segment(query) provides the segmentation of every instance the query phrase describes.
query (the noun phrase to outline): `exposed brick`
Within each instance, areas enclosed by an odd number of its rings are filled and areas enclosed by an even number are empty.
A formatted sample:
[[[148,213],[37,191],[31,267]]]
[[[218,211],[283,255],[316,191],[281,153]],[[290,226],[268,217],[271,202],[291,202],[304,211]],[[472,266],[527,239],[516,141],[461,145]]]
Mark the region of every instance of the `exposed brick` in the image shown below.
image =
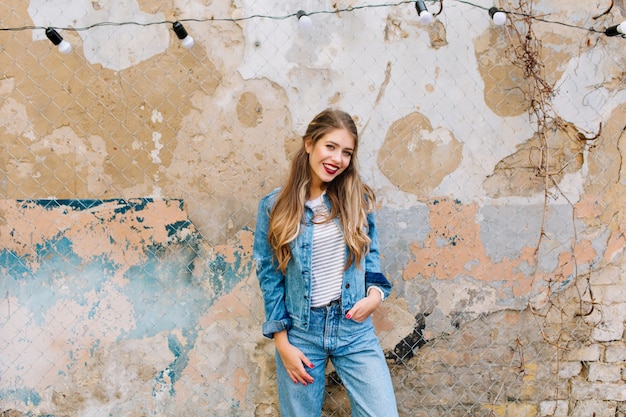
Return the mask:
[[[622,342],[616,342],[607,346],[605,353],[605,361],[610,363],[613,362],[621,362],[626,361],[626,343]]]
[[[590,400],[577,401],[570,415],[572,417],[589,417],[593,416],[598,417],[615,417],[617,405],[615,401],[601,401],[592,399]]]
[[[511,403],[485,407],[491,410],[493,416],[498,417],[512,416],[521,417],[536,417],[538,412],[537,405],[529,403],[515,403],[511,402]]]
[[[575,362],[567,362],[558,364],[558,376],[561,378],[566,378],[568,379],[580,374],[582,368],[582,364],[579,360]]]
[[[564,400],[550,400],[548,401],[542,401],[540,404],[540,416],[543,417],[547,416],[560,417],[564,417],[568,416],[568,401]]]
[[[612,365],[604,363],[590,363],[589,366],[588,381],[615,382],[621,379],[621,365]]]
[[[565,353],[563,358],[568,361],[581,361],[592,362],[599,361],[601,357],[602,347],[598,344],[594,344],[592,345],[573,350]]]
[[[623,382],[619,383],[591,382],[575,380],[577,381],[572,381],[571,388],[571,399],[588,400],[621,401],[626,401],[626,383]]]
[[[601,307],[602,321],[596,325],[592,332],[592,338],[598,342],[610,342],[622,340],[624,333],[624,321],[626,318],[626,303],[605,305]]]

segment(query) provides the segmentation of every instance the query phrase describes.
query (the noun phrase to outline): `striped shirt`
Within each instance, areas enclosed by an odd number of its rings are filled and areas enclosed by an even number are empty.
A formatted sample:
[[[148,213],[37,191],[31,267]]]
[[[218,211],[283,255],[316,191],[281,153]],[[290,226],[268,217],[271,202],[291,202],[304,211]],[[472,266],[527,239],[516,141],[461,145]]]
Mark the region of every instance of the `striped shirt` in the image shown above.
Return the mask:
[[[336,221],[321,222],[330,214],[324,202],[323,195],[313,200],[308,201],[306,205],[312,209],[314,213],[313,219],[314,223],[313,233],[312,262],[311,307],[318,307],[340,298],[341,294],[345,261],[345,241],[341,230]]]

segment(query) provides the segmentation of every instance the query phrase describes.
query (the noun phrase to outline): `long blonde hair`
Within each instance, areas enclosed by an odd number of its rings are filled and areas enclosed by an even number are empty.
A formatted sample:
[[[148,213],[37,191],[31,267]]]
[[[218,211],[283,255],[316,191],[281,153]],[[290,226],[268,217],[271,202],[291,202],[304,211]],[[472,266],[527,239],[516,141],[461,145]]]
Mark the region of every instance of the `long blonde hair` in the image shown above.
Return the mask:
[[[279,195],[270,215],[268,239],[278,262],[278,267],[284,274],[291,255],[289,244],[299,235],[304,218],[304,210],[311,179],[309,156],[305,149],[304,143],[310,139],[313,146],[326,134],[337,129],[345,129],[353,136],[355,144],[351,160],[347,168],[337,177],[327,184],[326,192],[331,204],[329,219],[339,218],[349,252],[346,268],[353,262],[360,264],[362,258],[369,250],[370,240],[367,233],[367,214],[373,210],[375,202],[375,192],[361,180],[356,156],[358,148],[358,135],[357,128],[351,116],[341,110],[326,109],[315,117],[310,123],[303,138],[302,145],[293,158],[288,178]]]

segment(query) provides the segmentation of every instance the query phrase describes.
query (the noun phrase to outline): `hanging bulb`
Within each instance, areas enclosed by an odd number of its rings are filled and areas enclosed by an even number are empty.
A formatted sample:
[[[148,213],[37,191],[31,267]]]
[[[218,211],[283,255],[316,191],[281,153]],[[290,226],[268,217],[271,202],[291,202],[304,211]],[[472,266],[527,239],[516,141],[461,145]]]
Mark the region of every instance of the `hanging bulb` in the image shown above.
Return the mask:
[[[53,44],[57,46],[59,51],[63,54],[68,54],[72,49],[71,44],[63,39],[61,35],[54,29],[49,27],[44,31],[47,37]]]
[[[305,11],[301,10],[299,10],[296,15],[298,19],[298,22],[300,29],[306,32],[310,31],[312,27],[312,21]]]
[[[177,21],[173,23],[173,29],[177,36],[181,41],[181,45],[189,50],[194,44],[194,39],[189,35],[184,27],[180,22]]]
[[[417,10],[420,22],[421,23],[425,25],[430,24],[434,19],[433,15],[429,12],[423,0],[417,0],[415,5]]]
[[[494,24],[498,26],[504,25],[506,21],[507,17],[505,12],[495,7],[491,7],[489,10],[489,14],[492,19]]]
[[[606,36],[622,36],[622,37],[626,36],[626,21],[625,21],[621,23],[622,24],[612,26],[607,28],[604,32]]]

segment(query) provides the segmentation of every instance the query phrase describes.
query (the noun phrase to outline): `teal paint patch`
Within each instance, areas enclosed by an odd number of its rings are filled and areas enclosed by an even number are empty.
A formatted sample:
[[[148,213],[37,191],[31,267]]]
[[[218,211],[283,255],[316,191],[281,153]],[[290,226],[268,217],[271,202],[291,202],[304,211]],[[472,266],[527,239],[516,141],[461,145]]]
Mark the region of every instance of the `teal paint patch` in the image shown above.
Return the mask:
[[[90,310],[88,314],[88,319],[93,320],[100,305],[100,301],[96,301],[98,302],[93,303]]]
[[[82,259],[73,251],[72,242],[68,238],[61,236],[57,239],[50,240],[42,245],[37,245],[37,262],[43,262],[44,258],[57,256],[64,258],[68,265],[76,267],[82,263]]]
[[[242,251],[235,251],[235,263],[227,262],[223,255],[216,255],[204,265],[202,275],[198,277],[194,276],[195,263],[200,255],[199,244],[188,239],[184,245],[177,245],[175,252],[168,248],[153,249],[152,256],[145,263],[131,267],[125,275],[129,281],[122,290],[133,304],[137,320],[135,326],[124,338],[138,338],[151,337],[164,331],[169,332],[175,329],[190,329],[195,327],[200,316],[210,308],[217,299],[231,291],[252,269],[251,261],[244,262]]]
[[[168,237],[171,237],[175,235],[182,229],[185,229],[190,227],[192,222],[188,221],[179,221],[165,226],[167,231],[168,231]]]
[[[80,262],[80,258],[73,252],[71,243],[65,237],[42,246],[41,251],[37,253],[37,260],[39,267],[34,271],[26,266],[30,264],[28,258],[16,258],[14,261],[20,268],[13,265],[6,270],[6,275],[11,278],[4,280],[4,289],[10,296],[15,297],[20,305],[28,309],[32,315],[35,325],[42,326],[45,322],[45,318],[47,310],[60,302],[75,302],[84,306],[88,304],[84,294],[91,292],[101,293],[102,286],[112,278],[117,266],[103,257],[96,257],[86,264]]]
[[[455,234],[449,236],[445,233],[444,232],[441,236],[437,236],[436,239],[436,243],[437,247],[439,247],[456,246],[459,242],[463,240],[460,236]]]
[[[238,413],[241,409],[241,402],[237,400],[233,399],[231,399],[230,402],[230,408],[233,413],[233,415],[237,415],[237,411]]]
[[[16,389],[12,390],[0,390],[0,401],[17,401],[22,403],[27,406],[33,405],[34,406],[38,406],[42,400],[40,395],[36,392],[32,390],[26,389]]]
[[[168,338],[168,347],[173,354],[176,358],[180,357],[182,350],[182,348],[179,342],[177,337],[174,335],[169,335]]]
[[[164,248],[158,251],[153,250],[150,257],[145,263],[131,267],[125,275],[129,282],[121,289],[133,305],[136,319],[136,325],[133,330],[121,337],[134,339],[138,338],[151,337],[164,331],[168,332],[177,328],[192,328],[200,314],[213,304],[214,296],[199,289],[190,278],[190,272],[187,267],[198,254],[188,245],[173,252]],[[199,314],[198,309],[202,310]]]
[[[94,208],[107,202],[106,200],[88,199],[43,199],[39,200],[19,200],[22,208],[26,208],[30,205],[37,205],[49,210],[53,210],[61,207],[65,207],[74,210],[82,210]]]
[[[187,342],[186,345],[183,346],[175,335],[171,334],[168,337],[168,347],[174,356],[174,360],[169,364],[167,368],[159,373],[155,379],[160,385],[169,387],[169,394],[173,397],[176,393],[174,388],[177,381],[181,378],[183,373],[189,362],[189,354],[195,344],[197,337],[197,331],[190,331],[183,334]],[[153,389],[153,396],[157,395],[156,389]]]
[[[20,257],[5,248],[0,251],[0,271],[10,278],[3,280],[7,293],[32,315],[34,321],[27,324],[43,326],[49,318],[48,311],[53,306],[67,302],[77,303],[85,308],[75,320],[77,332],[87,331],[92,322],[106,316],[102,312],[108,308],[102,300],[104,288],[112,288],[132,304],[133,318],[133,329],[119,335],[117,341],[148,338],[164,332],[169,333],[168,346],[174,356],[173,361],[155,378],[164,385],[169,384],[170,393],[174,396],[174,385],[181,377],[189,362],[189,354],[194,347],[200,330],[198,320],[219,298],[232,290],[254,268],[249,248],[234,247],[228,258],[210,248],[189,220],[162,224],[168,235],[167,243],[142,242],[144,256],[137,265],[119,265],[104,255],[81,259],[76,253],[68,231],[61,231],[58,236],[35,248],[36,254],[30,257]],[[141,212],[150,203],[151,199],[139,199],[127,202],[120,200],[48,200],[24,202],[20,207],[24,210],[32,209],[34,205],[71,214],[71,210],[83,210],[95,208],[106,202],[113,203],[115,214],[107,221],[124,223],[128,217],[144,220],[145,216]],[[27,389],[10,395],[21,395],[29,404],[42,400]],[[59,375],[68,375],[76,364],[74,352],[66,352],[71,362],[68,366],[58,370]],[[101,233],[95,237],[108,243],[114,240],[113,236]],[[99,339],[90,348],[91,356],[103,347]],[[123,281],[113,281],[121,267],[125,270]],[[173,334],[174,330],[185,337],[184,345]],[[176,200],[172,203],[182,209],[183,201]],[[129,242],[116,242],[128,246]]]
[[[123,214],[129,211],[140,211],[144,209],[146,205],[155,201],[153,198],[138,198],[136,199],[108,199],[104,200],[94,199],[46,199],[24,200],[18,200],[22,209],[26,209],[30,206],[35,205],[42,207],[48,210],[54,210],[61,207],[77,211],[88,210],[103,205],[113,203],[118,206],[114,212]],[[178,199],[166,200],[170,203],[177,203],[178,209],[183,210],[184,206],[183,200]]]
[[[21,277],[25,277],[29,274],[30,270],[27,265],[31,262],[27,258],[18,256],[16,253],[5,248],[0,251],[0,269],[3,277],[8,277],[14,279],[18,279]]]

